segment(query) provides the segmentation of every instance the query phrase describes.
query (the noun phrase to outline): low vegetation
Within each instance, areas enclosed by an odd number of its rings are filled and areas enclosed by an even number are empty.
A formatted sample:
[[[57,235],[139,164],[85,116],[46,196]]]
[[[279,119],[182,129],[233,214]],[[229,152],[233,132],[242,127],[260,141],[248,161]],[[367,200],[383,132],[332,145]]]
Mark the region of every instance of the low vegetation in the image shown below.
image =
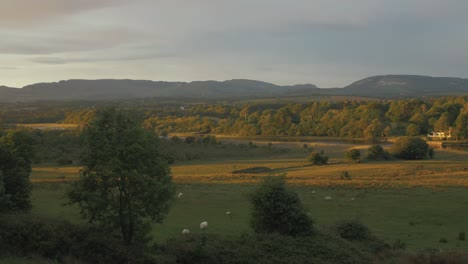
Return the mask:
[[[462,97],[403,103],[386,102],[376,103],[337,103],[270,106],[262,105],[211,107],[187,106],[184,110],[168,107],[153,121],[160,122],[168,112],[179,118],[175,124],[170,116],[162,123],[148,123],[148,113],[143,107],[130,113],[92,111],[68,114],[67,123],[79,118],[84,120],[76,130],[38,130],[26,128],[0,131],[0,212],[0,256],[5,256],[4,261],[17,261],[15,257],[64,263],[354,263],[428,263],[445,260],[461,263],[465,260],[462,253],[436,253],[439,249],[466,252],[464,217],[468,171],[466,167],[467,152],[441,149],[435,152],[419,137],[402,138],[392,145],[371,145],[366,142],[353,143],[333,142],[262,142],[252,138],[223,139],[199,132],[220,132],[224,134],[267,135],[299,135],[304,132],[298,123],[327,130],[321,135],[358,135],[352,128],[362,126],[365,135],[416,134],[425,130],[420,127],[420,120],[432,116],[425,128],[454,125],[454,135],[463,136],[457,120],[465,112]],[[170,134],[197,110],[202,119],[193,118],[193,134]],[[352,120],[353,126],[335,131],[328,121],[335,120],[338,127],[341,114],[348,117],[342,120]],[[268,116],[271,125],[282,118],[282,125],[274,130],[252,124]],[[313,125],[302,120],[304,111],[317,109],[313,116]],[[411,128],[401,134],[396,123],[411,124]],[[364,116],[372,109],[377,110],[365,127]],[[407,117],[398,117],[395,109],[408,108]],[[225,114],[214,117],[210,111],[219,111]],[[139,122],[145,122],[145,130],[139,126]],[[363,118],[353,119],[354,112]],[[375,123],[374,119],[382,120],[382,124]],[[421,111],[411,108],[417,104]],[[67,192],[71,200],[64,199]]]

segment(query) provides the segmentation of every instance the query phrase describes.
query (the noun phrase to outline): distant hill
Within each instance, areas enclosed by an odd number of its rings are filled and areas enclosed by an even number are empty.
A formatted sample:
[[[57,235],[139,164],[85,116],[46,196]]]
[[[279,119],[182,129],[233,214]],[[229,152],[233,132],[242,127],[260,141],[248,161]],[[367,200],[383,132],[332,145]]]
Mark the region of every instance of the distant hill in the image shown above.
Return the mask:
[[[366,78],[353,83],[343,88],[342,92],[347,95],[364,95],[382,97],[408,96],[441,95],[463,94],[468,92],[468,79],[445,77],[435,77],[412,75],[384,75],[382,76],[375,76]]]
[[[468,93],[468,79],[443,77],[436,77],[405,75],[386,75],[384,76],[375,76],[363,79],[343,88],[322,89],[310,84],[287,86],[281,86],[261,81],[238,79],[222,81],[166,82],[162,81],[101,79],[102,80],[69,80],[50,83],[39,83],[26,86],[20,89],[0,86],[0,101],[4,102],[50,100],[107,100],[149,97],[172,98],[217,99],[246,98],[262,98],[325,95],[349,95],[371,97],[400,97],[449,95],[464,94]]]

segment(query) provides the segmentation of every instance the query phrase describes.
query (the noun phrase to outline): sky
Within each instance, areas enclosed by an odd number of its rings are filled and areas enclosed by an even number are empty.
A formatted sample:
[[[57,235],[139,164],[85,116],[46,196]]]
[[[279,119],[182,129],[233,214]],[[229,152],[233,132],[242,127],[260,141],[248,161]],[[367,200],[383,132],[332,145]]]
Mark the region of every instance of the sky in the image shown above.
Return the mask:
[[[468,78],[468,1],[464,0],[226,0],[14,0],[0,0],[0,85],[19,87],[38,82],[52,82],[69,79],[102,79],[107,78],[176,81],[255,79],[283,85],[311,83],[321,87],[342,87],[367,76],[387,74],[411,74]]]

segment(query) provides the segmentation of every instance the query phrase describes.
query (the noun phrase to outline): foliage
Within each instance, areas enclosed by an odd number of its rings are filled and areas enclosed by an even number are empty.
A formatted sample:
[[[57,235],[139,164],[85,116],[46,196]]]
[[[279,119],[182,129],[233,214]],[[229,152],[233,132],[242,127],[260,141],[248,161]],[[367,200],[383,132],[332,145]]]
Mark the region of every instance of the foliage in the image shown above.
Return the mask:
[[[414,264],[463,264],[467,263],[468,257],[465,253],[457,252],[439,252],[437,249],[437,252],[422,252],[416,253],[402,257],[401,263]]]
[[[430,150],[429,146],[426,141],[418,137],[405,137],[397,140],[391,148],[391,151],[394,156],[401,159],[413,160],[422,159],[428,156]]]
[[[466,233],[464,232],[459,232],[458,236],[458,240],[462,241],[466,240]]]
[[[126,244],[131,244],[134,240],[147,234],[149,222],[161,222],[168,210],[174,190],[167,162],[160,153],[158,140],[157,136],[144,130],[123,112],[113,109],[107,109],[97,112],[95,117],[83,131],[83,151],[82,162],[85,166],[79,180],[73,185],[73,189],[69,193],[70,201],[79,205],[82,216],[90,222],[99,226],[113,231],[118,230]]]
[[[306,212],[297,194],[286,189],[286,181],[285,176],[272,176],[264,178],[262,184],[250,195],[250,201],[252,206],[251,213],[251,225],[255,232],[260,233],[277,233],[285,235],[298,236],[304,236],[313,234],[313,222]]]
[[[326,165],[328,162],[328,157],[323,154],[315,152],[311,152],[308,157],[307,160],[314,165]]]
[[[352,149],[348,151],[345,154],[346,159],[354,161],[356,161],[360,160],[361,154],[361,152],[357,149]]]
[[[76,225],[66,221],[57,221],[32,218],[27,215],[6,215],[0,217],[0,251],[0,255],[33,256],[39,256],[57,260],[61,263],[69,263],[70,258],[80,260],[86,263],[142,263],[150,263],[146,254],[147,248],[145,245],[139,244],[129,249],[123,244],[118,235],[110,233],[105,230],[88,226]]]
[[[157,250],[156,254],[162,256],[166,256],[165,261],[161,263],[173,264],[177,263],[184,264],[216,264],[220,263],[229,264],[236,264],[240,263],[249,264],[289,263],[304,264],[308,263],[327,264],[335,263],[346,264],[363,264],[372,263],[372,259],[377,259],[370,245],[353,243],[328,234],[318,233],[314,236],[300,237],[285,236],[277,234],[246,234],[236,237],[226,238],[213,235],[206,236],[206,243],[201,249],[200,246],[204,236],[196,235],[192,235],[170,239]]]
[[[31,164],[30,159],[32,155],[32,151],[30,147],[30,138],[21,132],[16,131],[12,131],[0,139],[0,212],[5,211],[22,211],[30,209],[31,205],[30,200],[31,186],[29,181],[29,177],[31,170]]]
[[[336,228],[338,235],[343,238],[349,240],[358,240],[360,241],[368,239],[370,236],[370,230],[363,224],[360,221],[356,220],[344,220],[338,223],[337,222]]]
[[[467,95],[432,98],[376,101],[372,100],[351,101],[348,97],[341,100],[324,100],[307,103],[279,103],[271,101],[243,104],[231,104],[212,102],[197,104],[189,102],[181,109],[181,98],[177,102],[163,103],[153,99],[119,101],[118,105],[124,105],[137,120],[144,120],[144,127],[162,135],[173,132],[190,132],[223,134],[245,136],[334,136],[354,138],[375,138],[379,137],[423,135],[434,130],[452,130],[452,135],[459,139],[468,138],[468,110]],[[0,119],[7,123],[61,122],[65,123],[86,124],[95,115],[95,107],[117,103],[93,101],[95,102],[73,102],[23,103],[0,106]]]
[[[374,145],[370,147],[367,149],[366,159],[371,160],[387,160],[390,158],[390,154],[384,150],[382,146],[378,145]]]
[[[352,178],[349,173],[348,171],[342,171],[341,173],[341,177],[339,177],[343,180],[352,180]]]

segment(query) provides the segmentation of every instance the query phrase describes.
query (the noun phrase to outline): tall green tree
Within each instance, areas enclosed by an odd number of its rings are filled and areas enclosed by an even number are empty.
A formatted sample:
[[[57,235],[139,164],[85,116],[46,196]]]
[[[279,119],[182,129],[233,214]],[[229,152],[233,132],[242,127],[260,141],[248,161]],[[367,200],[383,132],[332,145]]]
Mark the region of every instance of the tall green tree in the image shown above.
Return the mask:
[[[30,209],[31,205],[30,201],[31,187],[29,176],[31,171],[32,143],[31,138],[21,131],[10,131],[5,136],[0,138],[0,211],[22,211]]]
[[[95,117],[85,128],[83,132],[83,147],[82,162],[85,167],[81,174],[80,179],[74,184],[69,196],[71,202],[79,205],[82,216],[92,223],[119,233],[124,241],[128,246],[141,236],[147,235],[150,222],[161,222],[168,211],[174,192],[174,186],[172,182],[168,163],[160,152],[158,138],[154,133],[145,130],[125,113],[114,109],[105,109],[97,112]]]
[[[251,225],[255,232],[260,233],[271,233],[276,232],[284,235],[299,236],[309,235],[313,233],[313,222],[306,212],[297,194],[291,191],[286,189],[286,181],[284,176],[271,176],[265,178],[260,186],[250,197],[250,201],[252,205],[251,221]]]

